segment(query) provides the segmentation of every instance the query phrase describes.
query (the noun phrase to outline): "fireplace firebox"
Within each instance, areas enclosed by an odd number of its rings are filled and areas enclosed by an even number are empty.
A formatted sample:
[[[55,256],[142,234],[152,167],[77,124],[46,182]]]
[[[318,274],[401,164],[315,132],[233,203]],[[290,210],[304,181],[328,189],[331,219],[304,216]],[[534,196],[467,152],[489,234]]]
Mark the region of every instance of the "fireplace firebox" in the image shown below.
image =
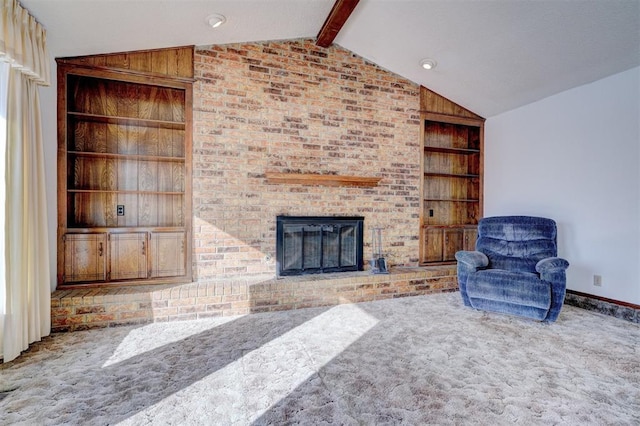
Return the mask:
[[[277,276],[283,276],[312,274],[363,270],[363,227],[364,217],[358,216],[277,216],[276,254],[277,264]]]

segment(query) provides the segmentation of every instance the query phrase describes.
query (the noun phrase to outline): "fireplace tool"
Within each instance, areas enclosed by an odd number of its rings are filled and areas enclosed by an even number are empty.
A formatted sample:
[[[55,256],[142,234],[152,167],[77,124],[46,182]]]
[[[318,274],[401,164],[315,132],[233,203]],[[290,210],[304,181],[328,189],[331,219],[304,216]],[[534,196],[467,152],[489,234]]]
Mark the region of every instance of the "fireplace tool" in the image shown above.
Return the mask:
[[[387,264],[382,252],[382,228],[372,228],[372,257],[370,261],[371,268],[372,274],[388,274]]]

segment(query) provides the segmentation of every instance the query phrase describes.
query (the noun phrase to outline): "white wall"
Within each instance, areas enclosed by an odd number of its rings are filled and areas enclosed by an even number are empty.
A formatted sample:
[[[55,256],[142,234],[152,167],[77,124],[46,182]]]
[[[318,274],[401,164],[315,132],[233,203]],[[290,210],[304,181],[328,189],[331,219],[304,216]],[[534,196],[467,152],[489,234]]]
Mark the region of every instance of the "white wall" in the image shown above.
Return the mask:
[[[640,305],[640,67],[619,74],[570,90],[491,118],[487,120],[485,136],[485,216],[512,214],[536,215],[554,218],[558,224],[559,254],[571,263],[567,275],[569,289]],[[593,286],[593,274],[602,275],[602,287]]]

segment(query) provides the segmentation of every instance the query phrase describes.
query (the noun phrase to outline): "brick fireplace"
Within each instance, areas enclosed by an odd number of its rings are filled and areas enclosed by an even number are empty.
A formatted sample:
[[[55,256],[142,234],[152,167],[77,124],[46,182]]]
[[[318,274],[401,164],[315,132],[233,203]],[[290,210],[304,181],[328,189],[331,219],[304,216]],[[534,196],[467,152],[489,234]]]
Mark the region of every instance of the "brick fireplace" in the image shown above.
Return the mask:
[[[161,287],[68,290],[54,293],[54,329],[72,329],[121,323],[184,319],[331,304],[457,289],[453,267],[441,267],[428,271],[418,268],[420,153],[419,86],[338,46],[319,48],[310,39],[270,42],[196,47],[195,58],[193,149],[193,259],[194,283]],[[371,258],[371,228],[384,229],[384,254],[389,265],[401,272],[384,277],[372,277],[367,271],[314,280],[316,285],[297,279],[276,280],[276,216],[364,216],[364,259]],[[272,176],[312,176],[310,183],[268,179]],[[349,297],[340,297],[340,288],[348,288]],[[356,184],[339,176],[356,178]]]
[[[291,41],[199,47],[195,54],[193,191],[195,260],[194,269],[198,281],[241,274],[275,273],[275,220],[278,215],[303,216],[365,216],[365,236],[370,227],[384,227],[389,262],[394,265],[416,265],[418,261],[420,156],[419,86],[385,70],[336,45],[326,49],[315,46],[312,39]],[[273,183],[266,178],[269,173],[360,176],[380,179],[374,187],[310,185],[291,183]],[[365,260],[370,254],[370,241],[365,241]]]

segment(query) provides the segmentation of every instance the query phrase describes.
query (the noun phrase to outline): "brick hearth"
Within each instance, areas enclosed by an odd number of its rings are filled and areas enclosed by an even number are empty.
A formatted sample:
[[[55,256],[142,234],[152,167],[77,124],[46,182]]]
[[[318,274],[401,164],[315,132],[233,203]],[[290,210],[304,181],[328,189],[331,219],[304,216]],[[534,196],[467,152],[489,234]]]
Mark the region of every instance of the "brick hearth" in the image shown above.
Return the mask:
[[[92,328],[131,324],[183,320],[264,312],[361,302],[458,290],[455,266],[441,266],[427,268],[394,268],[389,275],[373,275],[368,272],[360,272],[289,277],[279,280],[267,275],[173,285],[80,288],[55,291],[52,295],[52,331],[72,331]]]

